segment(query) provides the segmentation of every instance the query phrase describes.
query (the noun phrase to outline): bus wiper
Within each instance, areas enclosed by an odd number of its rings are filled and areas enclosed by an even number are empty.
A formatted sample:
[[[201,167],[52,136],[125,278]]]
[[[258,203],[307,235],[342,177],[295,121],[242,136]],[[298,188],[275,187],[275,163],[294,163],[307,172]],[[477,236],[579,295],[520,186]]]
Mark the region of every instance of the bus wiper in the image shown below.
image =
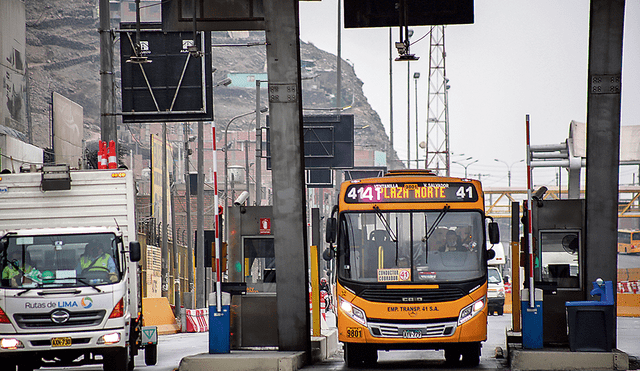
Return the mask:
[[[374,206],[373,208],[376,213],[376,214],[383,224],[392,241],[396,243],[396,247],[397,245],[397,234],[396,234],[392,231],[390,226],[388,222],[385,218],[380,209],[378,206]]]
[[[444,207],[434,222],[434,223],[429,230],[427,234],[427,240],[429,239],[436,228],[439,224],[450,208],[449,204],[444,206]]]
[[[426,234],[423,241],[425,244],[425,264],[428,264],[428,250],[429,252],[428,238]],[[424,229],[426,233],[428,230],[428,219],[426,213],[424,215]]]

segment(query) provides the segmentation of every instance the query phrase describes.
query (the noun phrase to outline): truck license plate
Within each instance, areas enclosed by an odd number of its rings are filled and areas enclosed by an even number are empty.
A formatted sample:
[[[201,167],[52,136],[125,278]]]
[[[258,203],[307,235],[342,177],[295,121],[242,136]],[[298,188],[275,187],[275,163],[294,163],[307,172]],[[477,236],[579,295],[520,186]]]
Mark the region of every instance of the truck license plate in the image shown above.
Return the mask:
[[[52,347],[64,347],[71,346],[72,344],[72,339],[69,337],[60,337],[56,338],[51,338],[51,343]]]
[[[409,330],[404,330],[403,333],[403,338],[411,338],[413,339],[422,338],[422,331],[418,329],[411,329]]]

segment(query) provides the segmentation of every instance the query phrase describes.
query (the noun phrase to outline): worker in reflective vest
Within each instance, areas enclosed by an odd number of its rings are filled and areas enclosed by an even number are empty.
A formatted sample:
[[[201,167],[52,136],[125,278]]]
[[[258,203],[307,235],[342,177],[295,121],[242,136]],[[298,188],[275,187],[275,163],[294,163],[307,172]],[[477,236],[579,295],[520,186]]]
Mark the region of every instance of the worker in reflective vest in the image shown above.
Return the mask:
[[[31,265],[29,263],[27,258],[23,265],[22,258],[22,252],[19,250],[13,250],[10,254],[5,267],[2,272],[2,280],[9,280],[12,287],[21,286],[23,283],[21,278],[23,277],[27,279],[25,283],[31,283],[33,279],[39,276],[40,272]],[[38,279],[37,282],[41,282]]]
[[[103,245],[96,241],[90,241],[85,248],[85,252],[81,257],[77,271],[81,272],[88,271],[101,271],[115,274],[117,272],[115,263],[111,255],[104,251]]]

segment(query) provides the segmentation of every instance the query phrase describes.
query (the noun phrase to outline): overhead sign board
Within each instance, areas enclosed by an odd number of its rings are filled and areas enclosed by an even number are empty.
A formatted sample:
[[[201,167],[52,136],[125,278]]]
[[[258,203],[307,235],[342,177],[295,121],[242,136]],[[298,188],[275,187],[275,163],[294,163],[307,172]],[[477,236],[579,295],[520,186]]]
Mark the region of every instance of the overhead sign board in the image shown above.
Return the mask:
[[[193,31],[193,10],[195,1],[197,29],[204,31],[228,31],[261,30],[265,29],[264,13],[262,0],[170,0],[162,2],[162,26],[164,31]]]
[[[130,30],[121,32],[121,62],[123,123],[152,122],[212,121],[213,114],[211,37],[209,32],[198,32],[195,43],[201,54],[189,53],[188,47],[194,45],[193,32],[183,32],[141,31],[140,36],[141,51],[139,57],[146,57],[147,63],[132,62],[135,58],[134,47],[136,40],[136,32]]]
[[[344,22],[345,28],[382,27],[391,27],[400,26],[400,13],[402,2],[407,8],[406,14],[408,26],[442,25],[457,24],[472,24],[474,20],[474,0],[428,0],[344,0]]]
[[[346,169],[353,168],[354,164],[354,116],[343,114],[341,115],[308,115],[303,117],[303,134],[305,165],[306,169],[314,168],[335,169]],[[267,130],[267,168],[271,170],[271,152],[277,150],[270,145],[270,131]],[[270,117],[267,115],[267,129],[270,125]]]

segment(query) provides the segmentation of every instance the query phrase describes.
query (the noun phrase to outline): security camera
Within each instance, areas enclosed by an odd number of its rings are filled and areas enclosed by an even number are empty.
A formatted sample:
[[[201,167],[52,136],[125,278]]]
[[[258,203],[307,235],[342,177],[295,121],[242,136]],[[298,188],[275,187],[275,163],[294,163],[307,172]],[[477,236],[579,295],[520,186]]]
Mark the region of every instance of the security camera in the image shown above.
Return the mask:
[[[249,197],[249,192],[247,191],[243,191],[236,199],[234,202],[235,207],[236,206],[240,206],[246,202],[246,201]]]

